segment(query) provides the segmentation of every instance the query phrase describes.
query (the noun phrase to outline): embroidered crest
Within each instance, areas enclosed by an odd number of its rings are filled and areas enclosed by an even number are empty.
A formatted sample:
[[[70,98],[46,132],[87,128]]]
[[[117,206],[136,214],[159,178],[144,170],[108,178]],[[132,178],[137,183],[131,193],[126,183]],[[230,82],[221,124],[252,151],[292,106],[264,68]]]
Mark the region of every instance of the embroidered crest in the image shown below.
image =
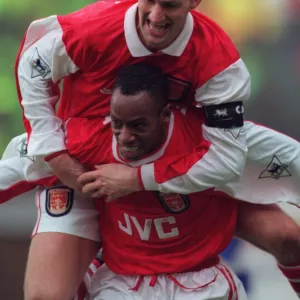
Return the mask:
[[[271,161],[265,170],[261,173],[259,177],[260,179],[267,178],[271,178],[278,179],[282,177],[288,177],[292,176],[288,169],[288,165],[284,164],[281,163],[281,162],[276,155],[274,155]]]
[[[189,198],[185,195],[183,195],[175,193],[162,193],[158,192],[159,201],[163,206],[167,212],[172,213],[181,213],[185,211],[189,208],[190,203]]]
[[[32,69],[31,78],[34,78],[40,76],[43,78],[44,78],[48,75],[47,74],[51,72],[51,70],[47,63],[43,60],[39,54],[37,47],[31,61]]]
[[[181,102],[185,100],[189,92],[191,84],[190,82],[181,80],[169,75],[168,76],[168,86],[169,86],[168,90],[169,90],[168,98],[170,102]]]
[[[46,190],[46,210],[48,214],[54,217],[58,217],[63,216],[69,213],[72,207],[74,194],[73,190],[67,187],[63,186],[59,187],[54,187]]]
[[[31,157],[27,155],[27,140],[25,136],[17,145],[17,150],[20,156],[21,157],[25,157],[33,162],[35,161],[35,157]]]

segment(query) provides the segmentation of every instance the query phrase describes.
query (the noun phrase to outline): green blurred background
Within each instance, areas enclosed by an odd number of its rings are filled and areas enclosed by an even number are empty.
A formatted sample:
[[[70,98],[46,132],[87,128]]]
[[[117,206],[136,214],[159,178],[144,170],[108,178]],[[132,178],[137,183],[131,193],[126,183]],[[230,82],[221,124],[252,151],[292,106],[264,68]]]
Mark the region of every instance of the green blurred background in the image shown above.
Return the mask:
[[[252,94],[251,99],[246,106],[246,117],[255,121],[291,135],[300,140],[300,130],[298,126],[300,103],[300,0],[203,0],[199,9],[209,15],[223,27],[235,42],[250,71],[252,78]],[[31,21],[53,14],[63,14],[80,8],[94,1],[88,0],[71,0],[67,1],[57,0],[48,1],[42,0],[0,0],[0,143],[0,156],[11,138],[23,132],[21,112],[16,95],[14,77],[14,63],[19,44],[26,29]],[[25,264],[29,242],[29,237],[35,221],[35,212],[34,203],[13,202],[0,206],[0,279],[0,299],[18,300],[22,299],[22,285]],[[242,245],[241,249],[234,255],[233,260],[236,268],[244,270],[254,288],[249,290],[249,300],[264,300],[268,299],[277,300],[287,299],[292,300],[296,298],[286,282],[277,271],[275,263],[271,258],[247,245]]]

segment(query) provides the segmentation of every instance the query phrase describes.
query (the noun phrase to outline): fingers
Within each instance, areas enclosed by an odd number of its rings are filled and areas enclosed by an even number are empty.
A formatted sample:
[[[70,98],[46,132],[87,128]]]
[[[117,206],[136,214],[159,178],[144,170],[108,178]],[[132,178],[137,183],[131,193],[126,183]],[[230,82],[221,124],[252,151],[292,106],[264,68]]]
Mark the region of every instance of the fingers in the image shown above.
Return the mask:
[[[90,182],[86,184],[82,187],[82,192],[84,193],[88,193],[92,194],[96,192],[96,191],[100,191],[102,186],[101,187],[101,182],[97,181],[93,181],[95,182]]]
[[[99,176],[99,171],[97,170],[94,171],[86,172],[79,176],[78,179],[77,178],[79,184],[84,185],[88,184],[88,183],[96,181]]]

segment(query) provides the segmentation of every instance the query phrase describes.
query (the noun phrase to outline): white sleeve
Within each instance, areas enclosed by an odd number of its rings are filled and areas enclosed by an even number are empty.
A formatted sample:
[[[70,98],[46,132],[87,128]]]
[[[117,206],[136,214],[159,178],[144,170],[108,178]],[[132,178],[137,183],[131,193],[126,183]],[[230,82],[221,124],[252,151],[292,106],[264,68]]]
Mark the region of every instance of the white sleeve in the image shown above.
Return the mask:
[[[282,202],[288,202],[300,206],[300,143],[292,138],[276,131],[248,121],[245,124],[247,135],[248,154],[243,176],[238,182],[229,183],[224,186],[217,189],[216,190],[225,192],[238,199],[249,202],[261,204],[266,204]]]
[[[58,232],[73,235],[98,242],[100,241],[100,235],[98,217],[98,212],[92,199],[87,199],[76,193],[70,188],[63,186],[55,186],[48,189],[41,189],[37,192],[36,201],[36,206],[38,214],[36,224],[32,236],[45,232]]]
[[[231,129],[209,127],[204,124],[202,126],[203,137],[211,143],[210,147],[205,155],[198,155],[200,159],[197,159],[197,152],[191,154],[170,163],[169,161],[159,160],[151,164],[145,165],[140,168],[140,178],[146,190],[155,190],[163,192],[172,192],[184,194],[201,191],[228,183],[239,179],[243,173],[246,161],[247,154],[246,133],[244,126]],[[199,107],[210,105],[217,105],[232,102],[247,101],[250,95],[250,75],[243,61],[239,59],[227,68],[209,80],[196,91],[196,100],[199,104]],[[165,177],[158,173],[158,171],[165,173]]]
[[[52,16],[47,18],[33,22],[28,29],[25,37],[24,44],[20,51],[17,72],[17,76],[20,92],[21,104],[24,110],[24,116],[29,123],[26,130],[29,135],[28,155],[33,156],[45,156],[65,149],[64,135],[61,126],[62,122],[56,115],[55,106],[59,99],[59,91],[58,84],[59,80],[77,71],[78,67],[73,62],[68,55],[62,39],[63,32],[56,16]]]

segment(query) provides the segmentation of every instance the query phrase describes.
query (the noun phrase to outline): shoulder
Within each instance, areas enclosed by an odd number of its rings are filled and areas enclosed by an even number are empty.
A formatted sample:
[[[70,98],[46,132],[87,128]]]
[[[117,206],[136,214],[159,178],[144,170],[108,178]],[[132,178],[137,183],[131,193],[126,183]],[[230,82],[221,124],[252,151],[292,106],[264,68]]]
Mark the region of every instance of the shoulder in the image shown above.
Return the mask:
[[[106,37],[113,33],[116,31],[123,31],[124,16],[129,7],[133,5],[136,1],[131,1],[98,1],[79,10],[66,15],[58,16],[58,21],[64,33],[64,35],[71,39],[71,38],[81,40],[91,43],[99,37]]]

